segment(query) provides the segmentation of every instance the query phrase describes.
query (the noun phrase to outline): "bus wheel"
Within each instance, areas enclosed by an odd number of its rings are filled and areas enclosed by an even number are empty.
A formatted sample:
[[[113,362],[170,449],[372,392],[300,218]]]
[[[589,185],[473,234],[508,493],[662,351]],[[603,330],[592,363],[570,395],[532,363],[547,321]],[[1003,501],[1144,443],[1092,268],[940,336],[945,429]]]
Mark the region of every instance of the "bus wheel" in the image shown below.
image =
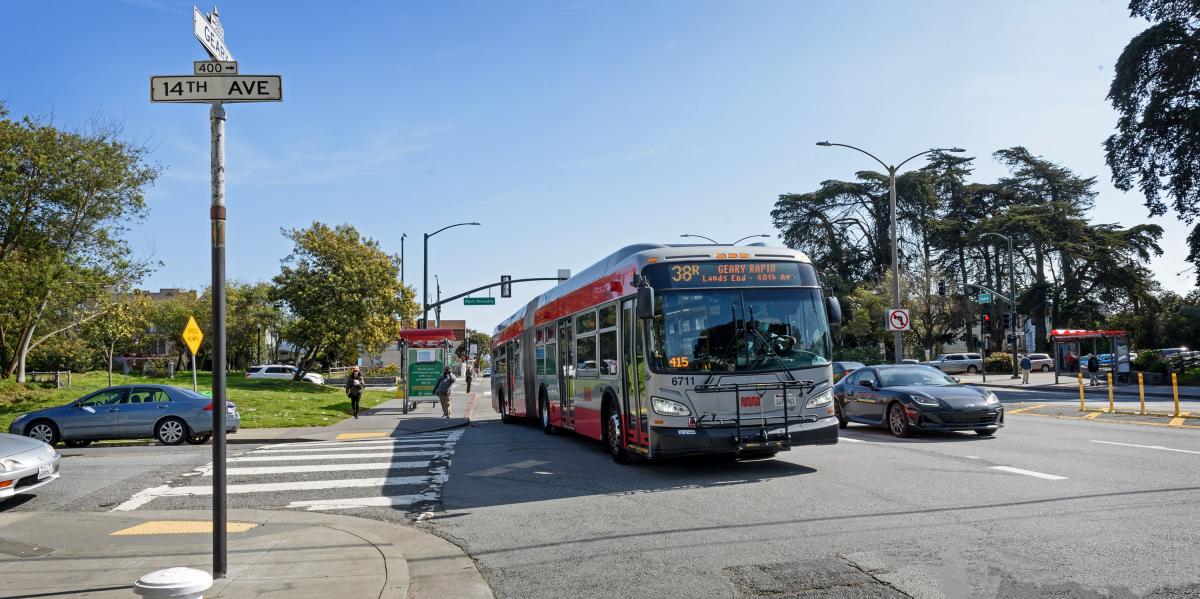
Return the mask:
[[[545,393],[542,393],[539,402],[539,412],[543,433],[550,436],[556,432],[556,428],[551,424],[550,417],[550,413],[548,401]]]
[[[620,415],[618,411],[610,408],[607,420],[606,441],[608,446],[608,450],[614,461],[620,464],[625,464],[629,462],[629,455],[628,451],[622,442],[622,430],[620,420]]]

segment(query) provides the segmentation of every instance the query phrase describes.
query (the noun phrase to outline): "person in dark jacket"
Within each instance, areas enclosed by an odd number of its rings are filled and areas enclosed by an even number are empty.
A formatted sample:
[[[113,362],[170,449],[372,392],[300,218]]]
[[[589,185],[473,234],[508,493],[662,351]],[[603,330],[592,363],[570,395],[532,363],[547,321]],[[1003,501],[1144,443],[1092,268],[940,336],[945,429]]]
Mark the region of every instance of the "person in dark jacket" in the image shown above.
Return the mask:
[[[456,379],[451,373],[450,367],[445,367],[442,375],[436,383],[434,391],[440,401],[445,419],[450,417],[451,402],[450,397],[451,389]]]
[[[1098,376],[1100,368],[1099,360],[1093,353],[1089,353],[1086,360],[1086,366],[1090,379],[1090,385],[1100,385]]]
[[[466,390],[468,393],[471,391],[471,387],[474,376],[472,367],[468,366],[466,370],[466,376],[465,374],[466,382]]]
[[[1031,361],[1028,355],[1022,355],[1020,362],[1020,368],[1022,372],[1022,384],[1028,384],[1030,372],[1032,365]]]
[[[351,405],[353,417],[357,420],[359,412],[361,395],[365,387],[365,383],[363,376],[359,367],[354,366],[347,378],[345,385],[345,390],[351,401]]]

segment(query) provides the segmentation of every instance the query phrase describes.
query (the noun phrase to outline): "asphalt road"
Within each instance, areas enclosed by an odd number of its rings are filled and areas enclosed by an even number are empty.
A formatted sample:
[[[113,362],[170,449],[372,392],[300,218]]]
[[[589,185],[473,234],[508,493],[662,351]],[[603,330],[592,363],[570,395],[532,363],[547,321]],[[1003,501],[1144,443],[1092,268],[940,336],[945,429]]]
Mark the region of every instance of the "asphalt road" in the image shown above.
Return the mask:
[[[499,597],[610,597],[633,596],[716,597],[786,596],[855,597],[1200,597],[1200,569],[1196,568],[1200,531],[1195,514],[1200,491],[1200,434],[1194,430],[1016,416],[992,439],[969,434],[940,434],[899,441],[884,431],[852,425],[836,447],[800,448],[774,459],[741,463],[700,458],[620,467],[603,454],[599,444],[569,435],[547,437],[536,426],[480,421],[458,444],[443,497],[445,513],[428,521],[437,532],[459,543],[477,560]]]

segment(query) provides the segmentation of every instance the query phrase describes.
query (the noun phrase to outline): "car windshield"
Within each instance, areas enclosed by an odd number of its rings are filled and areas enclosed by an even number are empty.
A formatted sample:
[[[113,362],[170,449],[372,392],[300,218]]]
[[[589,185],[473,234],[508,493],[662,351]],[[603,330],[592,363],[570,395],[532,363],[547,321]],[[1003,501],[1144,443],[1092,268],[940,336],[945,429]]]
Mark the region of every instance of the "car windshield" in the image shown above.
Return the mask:
[[[820,291],[814,288],[790,288],[786,289],[718,289],[663,291],[655,295],[655,317],[649,329],[652,368],[658,372],[757,372],[795,369],[830,364],[831,342]]]
[[[882,387],[906,386],[945,386],[957,384],[952,378],[932,368],[922,366],[910,368],[887,368],[878,370],[878,375]]]

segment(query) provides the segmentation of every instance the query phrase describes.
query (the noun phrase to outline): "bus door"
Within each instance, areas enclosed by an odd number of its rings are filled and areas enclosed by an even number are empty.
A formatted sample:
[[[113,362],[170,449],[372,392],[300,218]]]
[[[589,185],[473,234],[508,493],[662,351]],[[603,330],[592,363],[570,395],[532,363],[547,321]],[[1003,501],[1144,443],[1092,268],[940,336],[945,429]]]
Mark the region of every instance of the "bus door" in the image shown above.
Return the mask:
[[[574,428],[574,405],[573,392],[575,385],[575,362],[572,355],[574,346],[573,331],[571,318],[561,319],[558,325],[558,357],[559,377],[560,425],[566,428]]]
[[[627,441],[631,445],[644,446],[643,440],[648,438],[643,420],[645,395],[645,380],[642,368],[642,355],[640,337],[637,333],[638,323],[634,309],[634,299],[622,301],[621,334],[621,369],[624,393]]]

